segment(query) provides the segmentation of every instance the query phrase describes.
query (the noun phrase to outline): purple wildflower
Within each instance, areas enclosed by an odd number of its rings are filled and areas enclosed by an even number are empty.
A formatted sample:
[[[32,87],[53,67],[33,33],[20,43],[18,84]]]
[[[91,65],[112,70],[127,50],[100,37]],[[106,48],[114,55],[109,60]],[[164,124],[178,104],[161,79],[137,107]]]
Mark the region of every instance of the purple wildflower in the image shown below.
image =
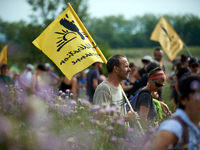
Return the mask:
[[[107,130],[113,130],[113,127],[111,126],[106,127],[109,129]]]
[[[98,105],[93,105],[91,108],[91,110],[96,110],[100,109],[100,106]]]
[[[199,82],[195,80],[191,82],[190,87],[191,89],[195,90],[199,88]]]
[[[96,133],[92,130],[89,130],[89,134],[94,135]]]
[[[66,92],[69,93],[70,91],[70,89],[66,89]]]
[[[111,141],[117,141],[117,137],[116,136],[112,136]]]
[[[124,118],[120,118],[117,122],[117,124],[122,125],[124,125]]]
[[[129,129],[128,127],[128,132],[133,132],[134,130],[134,129],[130,127]]]
[[[64,92],[61,90],[59,90],[59,94],[62,94]]]

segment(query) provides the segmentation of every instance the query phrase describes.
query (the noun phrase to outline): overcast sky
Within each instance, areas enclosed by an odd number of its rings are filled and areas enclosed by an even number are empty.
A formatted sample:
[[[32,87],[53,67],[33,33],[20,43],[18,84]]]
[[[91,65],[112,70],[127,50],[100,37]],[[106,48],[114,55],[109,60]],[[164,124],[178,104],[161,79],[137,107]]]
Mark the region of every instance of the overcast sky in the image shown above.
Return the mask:
[[[176,15],[182,15],[188,13],[196,15],[200,17],[200,0],[122,0],[124,1],[118,0],[88,0],[89,8],[89,12],[91,17],[96,17],[100,18],[105,16],[116,15],[122,15],[126,18],[129,19],[134,16],[138,15],[141,16],[147,13],[151,13],[157,15],[169,14]],[[0,16],[4,21],[8,21],[10,22],[22,20],[29,21],[29,16],[31,13],[31,7],[27,4],[26,0],[0,0]]]

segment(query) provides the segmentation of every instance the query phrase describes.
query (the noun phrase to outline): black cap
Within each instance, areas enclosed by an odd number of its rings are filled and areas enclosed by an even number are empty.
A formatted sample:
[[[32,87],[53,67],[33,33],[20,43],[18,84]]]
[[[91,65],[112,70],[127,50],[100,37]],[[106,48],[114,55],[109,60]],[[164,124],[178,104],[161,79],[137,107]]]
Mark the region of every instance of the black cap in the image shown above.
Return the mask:
[[[189,66],[193,65],[194,64],[199,64],[198,60],[196,58],[192,57],[193,58],[190,58],[189,62]]]

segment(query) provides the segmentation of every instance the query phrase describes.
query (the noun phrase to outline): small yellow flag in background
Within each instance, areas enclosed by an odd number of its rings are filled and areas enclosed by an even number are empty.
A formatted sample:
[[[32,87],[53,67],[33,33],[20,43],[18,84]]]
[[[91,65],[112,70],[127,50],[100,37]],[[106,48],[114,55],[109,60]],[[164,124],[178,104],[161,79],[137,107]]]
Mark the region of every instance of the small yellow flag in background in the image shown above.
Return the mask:
[[[176,32],[169,23],[164,17],[162,17],[156,26],[154,30],[151,35],[150,39],[156,41],[158,41],[168,56],[170,60],[173,60],[179,52],[180,51],[181,51],[184,45],[184,43]]]
[[[0,65],[5,64],[7,64],[7,49],[8,45],[5,45],[1,52],[0,53]]]
[[[51,59],[58,67],[69,80],[71,80],[72,76],[77,73],[85,69],[89,66],[95,62],[99,62],[106,63],[106,59],[98,48],[93,40],[76,14],[70,4],[68,2],[68,8],[62,13],[33,41],[33,44]]]

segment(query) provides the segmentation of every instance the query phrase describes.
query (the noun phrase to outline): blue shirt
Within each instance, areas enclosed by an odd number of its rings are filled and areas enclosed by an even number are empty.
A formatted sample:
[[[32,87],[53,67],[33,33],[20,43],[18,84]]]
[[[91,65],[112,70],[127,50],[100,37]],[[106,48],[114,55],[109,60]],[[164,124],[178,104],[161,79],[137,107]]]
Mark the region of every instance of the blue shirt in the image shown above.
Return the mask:
[[[193,122],[192,123],[188,116],[185,112],[185,111],[181,109],[177,109],[173,116],[178,116],[186,123],[188,128],[189,136],[188,150],[199,150],[200,148],[200,123],[198,128],[195,126]],[[178,147],[181,141],[182,133],[182,127],[180,123],[177,120],[167,119],[160,125],[158,132],[162,131],[163,130],[168,131],[173,133],[177,136],[179,141],[175,147],[175,148]]]

